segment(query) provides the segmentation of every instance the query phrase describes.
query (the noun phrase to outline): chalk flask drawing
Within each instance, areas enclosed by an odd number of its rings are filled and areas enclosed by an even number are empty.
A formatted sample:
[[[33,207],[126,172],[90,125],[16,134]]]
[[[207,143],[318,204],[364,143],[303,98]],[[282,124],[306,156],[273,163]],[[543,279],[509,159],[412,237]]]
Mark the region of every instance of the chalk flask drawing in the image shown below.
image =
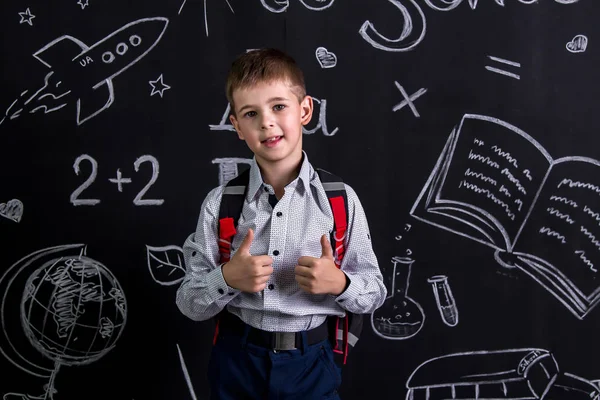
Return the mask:
[[[56,393],[55,380],[60,368],[66,366],[81,366],[95,362],[112,350],[124,329],[127,317],[127,304],[122,288],[113,274],[102,264],[86,255],[86,245],[77,244],[52,247],[36,251],[13,264],[0,279],[2,337],[0,335],[0,353],[15,366],[28,374],[48,380],[41,396],[16,393],[6,393],[3,399],[53,399]]]
[[[591,158],[575,156],[553,159],[537,141],[520,129],[506,122],[485,115],[465,114],[457,129],[453,130],[431,174],[409,213],[416,219],[494,248],[495,260],[505,268],[518,268],[554,296],[579,319],[583,319],[600,301],[600,278],[597,272],[600,263],[600,162]]]
[[[478,351],[450,354],[430,359],[418,366],[409,377],[406,384],[407,392],[405,400],[485,399],[504,400],[599,400],[599,388],[589,380],[561,371],[554,356],[546,349],[524,348],[495,351]]]
[[[408,296],[408,290],[411,270],[414,260],[408,257],[392,257],[393,269],[391,279],[391,290],[388,290],[389,295],[382,306],[371,314],[371,324],[374,332],[379,336],[386,339],[395,340],[402,340],[410,338],[419,333],[423,326],[425,319],[425,315],[421,306],[414,300]]]

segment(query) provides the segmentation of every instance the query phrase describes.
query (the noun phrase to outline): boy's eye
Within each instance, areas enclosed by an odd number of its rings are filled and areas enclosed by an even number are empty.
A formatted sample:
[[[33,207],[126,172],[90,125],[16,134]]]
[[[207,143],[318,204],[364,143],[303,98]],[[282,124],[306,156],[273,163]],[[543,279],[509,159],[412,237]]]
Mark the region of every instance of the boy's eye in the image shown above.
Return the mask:
[[[254,111],[250,111],[244,114],[247,117],[252,117],[256,115],[256,112]]]
[[[279,105],[275,105],[274,108],[275,110],[279,111],[283,110],[286,106],[282,104],[277,104]]]

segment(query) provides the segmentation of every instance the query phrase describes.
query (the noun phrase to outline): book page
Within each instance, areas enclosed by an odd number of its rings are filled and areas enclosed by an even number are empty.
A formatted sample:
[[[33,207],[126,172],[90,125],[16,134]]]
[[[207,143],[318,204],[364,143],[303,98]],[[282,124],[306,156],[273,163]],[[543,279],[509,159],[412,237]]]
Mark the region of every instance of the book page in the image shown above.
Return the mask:
[[[585,298],[589,300],[598,293],[600,285],[600,205],[600,161],[584,158],[573,157],[559,160],[552,167],[531,213],[515,245],[515,251],[526,253],[544,261],[550,271],[556,274],[556,279],[563,280],[566,284]]]
[[[491,221],[492,225],[502,233],[506,242],[503,247],[511,249],[512,240],[519,230],[549,167],[551,159],[545,150],[532,138],[524,132],[509,124],[490,117],[474,115],[465,115],[458,132],[458,137],[449,162],[443,183],[435,201],[436,205],[461,205]]]

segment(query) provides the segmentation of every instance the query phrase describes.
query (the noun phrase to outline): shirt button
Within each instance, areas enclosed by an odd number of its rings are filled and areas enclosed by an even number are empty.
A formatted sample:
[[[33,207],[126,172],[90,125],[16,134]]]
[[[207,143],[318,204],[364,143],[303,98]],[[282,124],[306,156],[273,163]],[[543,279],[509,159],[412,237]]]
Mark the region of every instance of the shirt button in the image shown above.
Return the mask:
[[[273,290],[274,289],[274,285],[273,284],[269,284],[268,286],[269,290]]]
[[[278,250],[274,250],[273,253],[273,255],[278,256],[279,255],[279,251]]]
[[[191,257],[195,257],[197,254],[196,250],[195,252],[194,250],[191,255],[193,256]]]
[[[265,192],[269,192],[269,191],[268,187],[265,186],[264,188]]]
[[[220,294],[224,294],[224,290],[221,288],[219,288],[218,291]]]
[[[277,212],[276,215],[277,217],[281,217],[282,216],[282,212]]]

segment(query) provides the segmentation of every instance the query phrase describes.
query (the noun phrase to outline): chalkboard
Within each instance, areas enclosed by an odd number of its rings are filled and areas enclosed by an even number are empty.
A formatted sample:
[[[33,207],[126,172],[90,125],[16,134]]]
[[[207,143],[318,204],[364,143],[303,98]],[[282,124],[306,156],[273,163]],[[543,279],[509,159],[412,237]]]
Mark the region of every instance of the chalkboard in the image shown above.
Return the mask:
[[[599,68],[600,4],[591,0],[200,0],[161,1],[69,0],[59,2],[2,0],[2,80],[0,94],[0,230],[2,234],[0,276],[0,394],[5,399],[207,399],[209,394],[206,369],[212,343],[213,321],[195,322],[180,314],[174,296],[185,270],[180,247],[195,228],[202,201],[210,189],[234,177],[253,157],[228,124],[224,80],[232,59],[251,49],[276,46],[293,56],[303,70],[316,110],[304,133],[304,147],[313,165],[337,174],[356,190],[367,213],[374,247],[389,293],[384,305],[367,318],[362,336],[343,371],[343,399],[598,399],[600,296],[600,149]]]

